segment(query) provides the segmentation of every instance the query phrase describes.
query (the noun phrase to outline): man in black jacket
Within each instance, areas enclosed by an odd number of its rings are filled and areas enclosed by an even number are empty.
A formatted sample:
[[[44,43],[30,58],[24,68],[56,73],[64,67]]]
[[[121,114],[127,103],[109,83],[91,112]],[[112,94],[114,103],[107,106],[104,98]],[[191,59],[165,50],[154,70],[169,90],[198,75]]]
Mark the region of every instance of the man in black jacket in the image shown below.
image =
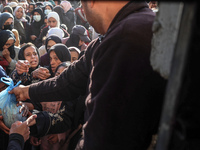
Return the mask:
[[[83,57],[78,61],[72,65],[59,76],[39,83],[28,86],[21,86],[14,89],[11,93],[15,93],[17,100],[31,99],[33,101],[50,101],[64,97],[68,100],[73,100],[79,95],[83,95],[87,93],[86,103],[85,122],[83,129],[84,143],[80,142],[79,148],[84,148],[90,150],[115,149],[147,149],[150,143],[152,135],[157,132],[162,105],[166,82],[158,73],[154,72],[150,64],[150,59],[152,31],[152,25],[155,15],[148,7],[147,2],[117,1],[82,1],[82,5],[88,21],[94,28],[96,32],[104,36],[91,42],[88,47]],[[39,123],[36,118],[36,126]],[[42,128],[49,133],[46,128]],[[24,70],[27,68],[24,65]]]

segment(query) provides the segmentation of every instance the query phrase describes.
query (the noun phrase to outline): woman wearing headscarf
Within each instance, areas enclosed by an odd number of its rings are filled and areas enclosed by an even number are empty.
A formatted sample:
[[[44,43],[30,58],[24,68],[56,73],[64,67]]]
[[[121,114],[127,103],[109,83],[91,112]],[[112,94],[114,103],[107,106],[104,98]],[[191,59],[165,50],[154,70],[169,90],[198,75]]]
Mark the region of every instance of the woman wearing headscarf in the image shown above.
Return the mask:
[[[62,24],[66,25],[67,29],[68,32],[68,26],[70,21],[68,17],[66,16],[62,7],[60,6],[55,6],[53,10],[58,13],[58,14],[60,18],[60,22],[62,26]]]
[[[13,10],[12,7],[11,7],[8,5],[3,8],[3,12],[10,12],[8,13],[13,14]]]
[[[59,15],[55,12],[50,12],[47,17],[48,22],[48,26],[44,28],[43,29],[36,41],[36,45],[38,48],[43,45],[42,44],[43,37],[46,37],[47,33],[50,28],[54,28],[56,27],[60,28],[64,31],[65,34],[65,35],[63,36],[68,37],[69,33],[68,35],[68,32],[63,30],[62,26],[61,28],[60,26],[60,19]]]
[[[3,12],[0,16],[0,21],[1,19],[0,24],[0,30],[7,30],[7,29],[11,31],[12,31],[15,36],[16,42],[15,41],[15,46],[19,47],[20,45],[19,34],[17,30],[15,29],[14,28],[14,18],[12,14],[8,12]]]
[[[50,48],[54,45],[58,43],[62,43],[61,39],[56,35],[51,35],[47,38],[46,39],[45,44],[45,48],[47,53],[42,56],[41,55],[40,64],[42,66],[48,66],[50,64],[50,60],[48,52]]]
[[[49,13],[53,11],[53,7],[51,3],[47,3],[44,8],[44,13],[47,17]]]
[[[13,1],[8,4],[11,8],[12,7],[14,13],[15,8],[18,6],[18,3]]]
[[[36,146],[40,145],[40,149],[43,150],[54,150],[67,149],[65,144],[64,146],[64,144],[71,131],[72,119],[72,118],[74,114],[74,107],[72,102],[63,102],[63,100],[61,100],[57,102],[40,102],[40,104],[34,105],[34,109],[38,110],[42,113],[45,113],[45,116],[50,115],[52,120],[56,123],[57,121],[61,121],[61,123],[64,118],[66,122],[67,120],[67,131],[62,133],[57,134],[53,134],[42,136],[39,141],[36,137],[31,137],[31,143],[35,146]],[[70,61],[71,57],[70,53],[67,47],[63,44],[55,44],[55,45],[51,47],[48,53],[50,58],[50,64],[49,68],[52,75],[51,77],[54,77],[58,66],[62,64],[62,62],[65,62]],[[60,115],[59,116],[59,117],[56,116]],[[59,119],[62,118],[61,120]]]
[[[15,9],[14,14],[13,12],[14,18],[14,27],[17,31],[18,29],[19,34],[20,44],[26,43],[26,42],[30,41],[30,39],[28,35],[29,31],[28,33],[29,27],[31,25],[29,25],[27,20],[25,18],[25,12],[23,7],[21,6],[17,6]]]
[[[39,82],[41,78],[38,77],[40,76],[36,76],[35,77],[34,72],[38,67],[39,69],[39,55],[36,47],[31,43],[27,43],[21,48],[18,55],[18,59],[19,59],[16,64],[16,69],[11,73],[11,77],[13,80],[14,84],[15,84],[19,81],[21,81],[21,84],[26,85],[30,85],[28,84]],[[28,100],[26,100],[24,104],[30,109],[27,110],[33,110],[33,104]],[[24,150],[27,150],[32,149],[32,144],[31,146],[29,139],[25,144]],[[26,64],[26,70],[22,70],[21,67],[24,64],[20,62],[25,62]]]
[[[6,71],[8,75],[14,70],[17,59],[18,61],[17,57],[18,53],[18,48],[15,48],[14,45],[15,41],[15,37],[13,33],[9,30],[1,30],[0,33],[0,64]]]
[[[76,24],[75,10],[74,9],[69,1],[61,1],[60,6],[63,8],[66,18],[69,18],[65,21],[67,21],[67,24],[66,25],[68,29],[68,33],[71,34],[71,31],[72,29]]]
[[[40,33],[40,29],[44,22],[44,16],[43,12],[41,8],[38,7],[36,8],[32,11],[33,19],[33,21],[30,27],[30,33],[29,33],[31,41],[33,44],[37,44],[35,43],[37,38],[39,37]]]
[[[30,4],[29,2],[28,11],[26,14],[31,17],[32,13],[32,12],[35,8],[35,3],[31,2]]]
[[[54,28],[50,28],[47,33],[46,37],[47,38],[51,35],[53,34],[54,35],[58,36],[61,40],[64,45],[63,41],[64,33],[64,31],[60,28],[56,27]],[[38,50],[40,54],[40,56],[42,56],[47,53],[46,46],[45,48],[46,38],[45,41],[44,40],[43,44]]]
[[[16,69],[12,72],[11,77],[13,80],[15,84],[19,81],[21,80],[21,84],[26,85],[28,85],[32,83],[38,82],[40,80],[37,78],[33,78],[33,74],[32,76],[33,71],[37,69],[39,66],[39,54],[37,48],[31,43],[27,43],[21,48],[18,54],[18,62],[16,64]],[[26,61],[27,65],[27,71],[21,70],[21,61]]]
[[[58,66],[59,65],[63,62],[67,61],[71,61],[71,56],[70,52],[67,47],[68,46],[63,45],[65,44],[59,43],[54,45],[49,49],[48,54],[50,59],[50,63],[49,68],[48,66],[50,72],[53,78],[54,74],[55,76],[55,71]]]

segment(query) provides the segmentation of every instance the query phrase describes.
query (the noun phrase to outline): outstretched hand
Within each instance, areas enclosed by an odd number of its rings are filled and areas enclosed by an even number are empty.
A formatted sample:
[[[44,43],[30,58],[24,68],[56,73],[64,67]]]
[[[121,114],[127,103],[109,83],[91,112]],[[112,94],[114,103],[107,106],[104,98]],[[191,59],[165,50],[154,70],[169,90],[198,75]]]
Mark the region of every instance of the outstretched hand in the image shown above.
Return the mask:
[[[7,93],[11,94],[15,94],[17,102],[18,101],[25,101],[26,99],[30,99],[29,94],[29,86],[18,85],[20,86],[16,87],[12,90]]]
[[[37,116],[35,113],[34,115],[32,115],[25,121],[29,127],[35,125],[36,124],[36,120],[34,120],[38,117]]]
[[[43,67],[41,67],[37,69],[32,72],[33,78],[41,79],[44,80],[50,77],[51,75],[48,69]]]
[[[31,126],[35,124],[36,123],[35,118],[38,116],[36,115],[31,115],[27,120],[22,123],[21,121],[16,121],[16,122],[12,124],[10,131],[9,135],[10,134],[15,133],[22,135],[24,139],[24,141],[27,141],[29,139],[30,131],[29,126]]]
[[[28,115],[29,111],[29,107],[25,104],[27,103],[24,103],[20,101],[20,102],[16,104],[17,108],[18,106],[22,106],[21,107],[19,111],[19,113],[22,113],[23,110],[23,114],[22,115],[23,117]]]

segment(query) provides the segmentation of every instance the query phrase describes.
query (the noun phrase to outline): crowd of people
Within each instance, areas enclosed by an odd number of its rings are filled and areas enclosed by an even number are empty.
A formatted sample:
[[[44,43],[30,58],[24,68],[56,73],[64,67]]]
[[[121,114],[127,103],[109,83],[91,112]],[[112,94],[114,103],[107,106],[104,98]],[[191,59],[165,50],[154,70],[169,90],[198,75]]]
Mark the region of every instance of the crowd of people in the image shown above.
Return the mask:
[[[90,41],[98,36],[96,32],[96,37],[92,36],[89,28],[90,26],[85,17],[80,4],[75,9],[69,1],[19,1],[15,0],[13,1],[8,1],[2,8],[0,16],[0,43],[1,51],[0,49],[1,56],[0,65],[4,68],[0,68],[7,76],[12,78],[15,84],[20,80],[23,85],[27,85],[41,81],[58,75],[73,62],[79,59],[84,53],[87,46]],[[31,103],[27,100],[22,105],[25,111],[24,112],[36,110],[41,111],[46,111],[55,114],[61,110],[64,116],[68,115],[67,118],[68,129],[64,132],[60,134],[50,135],[39,138],[32,136],[25,144],[24,149],[60,149],[63,147],[73,149],[80,135],[72,136],[81,131],[83,121],[84,103],[82,98],[80,102],[70,102],[64,103],[62,99],[59,102]],[[1,131],[1,149],[7,149],[8,141],[8,134],[9,130],[2,122]],[[26,72],[20,68],[25,61],[29,66],[28,71]],[[2,81],[3,87],[1,91],[7,87]],[[72,141],[70,146],[69,141],[72,137]],[[66,144],[66,137],[68,140],[68,144]],[[3,121],[2,115],[0,120]],[[71,138],[67,138],[70,134]],[[59,119],[55,117],[54,120]]]
[[[3,121],[4,117],[0,116],[0,149],[49,150],[100,149],[128,149],[132,148],[141,149],[147,148],[151,141],[151,136],[157,132],[159,119],[166,81],[159,76],[159,74],[153,71],[150,65],[149,59],[151,47],[151,40],[152,34],[151,27],[157,10],[157,5],[154,1],[148,2],[143,2],[121,1],[117,2],[109,1],[77,1],[55,0],[42,1],[26,0],[12,0],[8,1],[2,1],[0,8],[1,12],[0,17],[0,77],[10,77],[16,83],[21,80],[21,85],[9,92],[15,94],[21,108],[22,115],[28,117],[27,121],[22,123],[18,122],[14,123],[10,129],[6,127]],[[7,88],[6,84],[0,81],[0,92]]]

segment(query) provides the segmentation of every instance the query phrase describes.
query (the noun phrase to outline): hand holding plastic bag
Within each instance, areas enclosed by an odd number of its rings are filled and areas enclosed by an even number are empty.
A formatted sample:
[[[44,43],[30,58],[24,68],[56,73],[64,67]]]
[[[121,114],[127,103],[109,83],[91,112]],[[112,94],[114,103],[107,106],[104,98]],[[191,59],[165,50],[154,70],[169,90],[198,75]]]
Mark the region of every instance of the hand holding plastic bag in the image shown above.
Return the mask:
[[[21,106],[18,106],[17,108],[16,104],[18,103],[14,94],[9,94],[8,91],[10,91],[14,88],[18,86],[20,84],[20,80],[14,87],[14,83],[12,79],[10,78],[2,77],[1,80],[3,82],[8,85],[10,85],[7,88],[0,93],[0,108],[2,112],[2,114],[4,121],[5,125],[9,128],[11,127],[12,123],[16,122],[17,121],[22,121],[22,122],[26,120],[26,117],[22,117],[23,112],[22,114],[19,113]]]

